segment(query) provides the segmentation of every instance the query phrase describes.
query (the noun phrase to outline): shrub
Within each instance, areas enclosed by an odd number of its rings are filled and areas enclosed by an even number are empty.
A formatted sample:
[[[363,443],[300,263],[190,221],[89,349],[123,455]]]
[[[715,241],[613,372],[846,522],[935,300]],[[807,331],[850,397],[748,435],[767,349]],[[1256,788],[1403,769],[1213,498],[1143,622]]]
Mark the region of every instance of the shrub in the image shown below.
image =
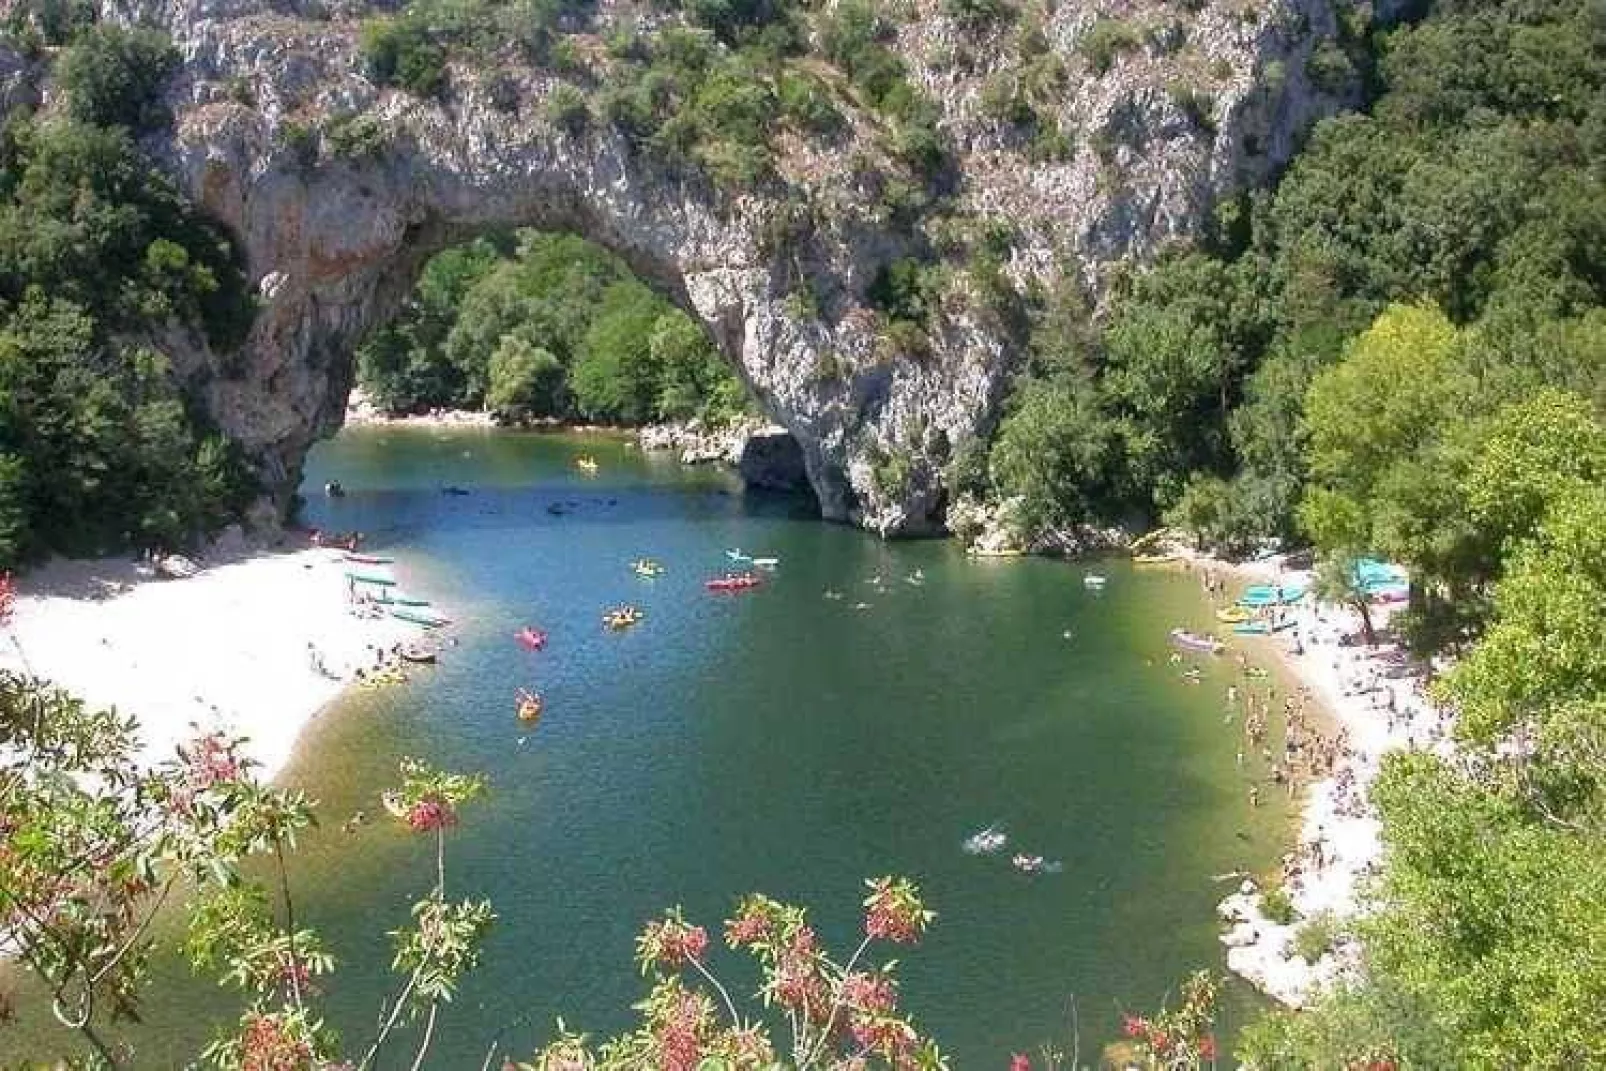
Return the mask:
[[[1332,949],[1339,934],[1339,926],[1336,917],[1327,910],[1313,916],[1300,926],[1293,935],[1292,951],[1309,964],[1313,964]]]
[[[1327,93],[1338,94],[1345,92],[1352,86],[1356,76],[1355,68],[1349,58],[1337,44],[1331,41],[1324,41],[1315,48],[1306,62],[1306,74],[1313,86]]]
[[[872,487],[882,497],[895,499],[903,497],[907,492],[913,476],[913,464],[908,452],[900,447],[895,446],[890,449],[874,448],[870,456]]]
[[[1038,126],[1028,147],[1028,158],[1036,163],[1063,162],[1070,159],[1074,154],[1074,144],[1070,138],[1052,117],[1040,116]]]
[[[1101,75],[1108,72],[1118,57],[1141,46],[1141,37],[1130,25],[1120,20],[1101,16],[1089,27],[1077,44],[1078,50],[1094,73]]]
[[[942,0],[941,13],[973,31],[1013,19],[1016,13],[1013,7],[1004,0]]]
[[[584,133],[589,126],[592,117],[585,94],[575,87],[567,84],[560,84],[553,90],[546,103],[546,117],[553,125],[576,137]]]
[[[919,361],[930,355],[930,340],[924,326],[920,323],[909,320],[890,320],[882,332],[879,347],[879,354],[884,360],[901,359]]]
[[[1002,71],[990,78],[984,85],[979,95],[978,103],[981,114],[994,121],[1013,126],[1025,126],[1033,123],[1036,117],[1034,109],[1023,91],[1018,77],[1007,71]]]
[[[277,140],[288,152],[296,167],[304,171],[310,169],[316,164],[319,153],[320,138],[317,129],[311,125],[288,119],[277,130]]]
[[[104,126],[121,126],[137,133],[165,124],[169,117],[159,98],[160,88],[178,65],[179,56],[164,33],[144,28],[127,29],[111,24],[97,24],[84,31],[60,57],[55,73],[67,97],[68,113],[78,121]]]
[[[1274,886],[1263,890],[1260,900],[1260,911],[1269,921],[1282,925],[1291,924],[1297,915],[1286,890],[1280,886]]]
[[[501,113],[510,114],[517,112],[520,100],[520,90],[516,79],[506,71],[499,71],[490,75],[483,83],[486,95],[492,107]]]
[[[447,84],[446,55],[444,48],[426,23],[403,16],[393,18],[381,18],[368,21],[362,27],[359,49],[370,77],[379,85],[399,87],[419,97],[434,97],[443,92]]]
[[[811,372],[811,381],[815,383],[825,383],[835,381],[843,378],[847,369],[847,365],[835,350],[825,349],[818,354]]]
[[[355,163],[380,159],[388,152],[390,145],[389,133],[379,119],[368,114],[352,115],[335,116],[325,125],[322,135],[322,144],[332,158]]]
[[[784,70],[777,80],[777,97],[782,114],[805,131],[820,135],[830,135],[842,129],[846,121],[831,99],[829,87],[820,79],[809,74]]]
[[[1180,80],[1174,80],[1167,87],[1168,94],[1173,102],[1195,128],[1210,133],[1215,132],[1214,107],[1214,98],[1209,92],[1198,88]]]

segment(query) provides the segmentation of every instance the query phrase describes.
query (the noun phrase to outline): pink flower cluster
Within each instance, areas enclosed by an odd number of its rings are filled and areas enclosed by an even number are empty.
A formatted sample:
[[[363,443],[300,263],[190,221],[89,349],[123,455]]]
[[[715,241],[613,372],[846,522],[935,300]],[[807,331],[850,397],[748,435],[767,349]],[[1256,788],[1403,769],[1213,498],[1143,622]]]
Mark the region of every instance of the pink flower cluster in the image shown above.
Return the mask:
[[[692,962],[701,962],[708,946],[708,936],[704,927],[691,925],[677,918],[671,917],[649,923],[640,941],[641,954],[645,962],[665,969],[675,969]]]
[[[913,1065],[911,1058],[918,1039],[912,1027],[901,1019],[876,1015],[854,1014],[850,1020],[849,1031],[854,1040],[862,1049],[880,1055],[895,1067],[900,1068]]]
[[[309,1044],[289,1031],[278,1017],[264,1015],[254,1015],[247,1020],[241,1039],[240,1064],[242,1071],[302,1071],[312,1063],[313,1053]]]
[[[703,1029],[706,1023],[706,1007],[696,994],[682,993],[676,997],[658,1030],[656,1039],[659,1051],[658,1067],[666,1071],[695,1071],[703,1056]]]
[[[823,1019],[828,1013],[830,1004],[828,988],[820,972],[814,954],[799,951],[795,946],[782,950],[777,959],[769,981],[769,988],[777,1003],[787,1011],[797,1013],[811,1021]]]
[[[420,832],[431,832],[440,831],[454,826],[457,821],[456,813],[450,802],[430,794],[420,799],[412,805],[407,814],[407,823],[412,830]]]
[[[766,904],[758,900],[751,900],[743,904],[737,915],[725,923],[725,940],[730,947],[736,948],[754,945],[767,940],[774,931],[774,920]]]
[[[186,777],[189,787],[195,791],[203,791],[217,784],[233,782],[239,778],[242,769],[231,744],[218,732],[199,737],[186,745],[181,745],[179,751],[186,765]]]
[[[841,1000],[852,1009],[873,1014],[889,1014],[895,1009],[897,998],[896,985],[885,975],[856,972],[846,976],[841,983]]]
[[[1188,1038],[1182,1033],[1173,1033],[1160,1023],[1137,1015],[1127,1015],[1123,1017],[1122,1030],[1126,1036],[1141,1043],[1155,1056],[1162,1058],[1189,1051],[1202,1062],[1213,1062],[1218,1056],[1217,1042],[1213,1035],[1205,1034],[1190,1045]]]
[[[872,891],[865,901],[865,933],[871,938],[905,944],[917,943],[933,916],[925,910],[914,885],[905,879],[881,878],[868,882]]]

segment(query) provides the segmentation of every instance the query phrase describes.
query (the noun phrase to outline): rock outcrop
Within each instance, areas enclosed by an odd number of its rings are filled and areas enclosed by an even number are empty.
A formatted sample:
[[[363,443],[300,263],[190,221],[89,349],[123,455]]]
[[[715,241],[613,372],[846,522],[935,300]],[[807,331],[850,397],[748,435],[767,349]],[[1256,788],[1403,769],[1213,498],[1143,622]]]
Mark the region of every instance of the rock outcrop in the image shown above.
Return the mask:
[[[1347,86],[1312,87],[1305,61],[1338,31],[1328,0],[1207,0],[1183,6],[1104,0],[1047,5],[1036,45],[1010,27],[962,28],[936,0],[917,0],[892,45],[939,107],[953,159],[944,208],[910,224],[878,197],[876,163],[895,168],[875,137],[880,125],[842,81],[838,91],[851,129],[831,143],[786,142],[774,178],[739,196],[721,192],[699,177],[668,171],[600,121],[577,134],[550,121],[544,104],[564,76],[511,62],[453,65],[443,102],[375,86],[364,74],[356,43],[364,7],[299,0],[104,0],[102,17],[155,24],[170,32],[185,61],[171,89],[175,126],[150,146],[185,189],[239,237],[261,310],[242,353],[208,355],[191,339],[174,358],[221,427],[245,446],[281,502],[289,501],[308,447],[339,426],[353,379],[352,350],[368,330],[392,315],[428,255],[490,229],[517,225],[576,232],[617,252],[647,281],[703,322],[768,416],[792,434],[824,515],[895,535],[942,525],[945,459],[973,438],[990,434],[1019,343],[979,299],[947,234],[1002,225],[1010,232],[1005,272],[1018,286],[1068,276],[1097,292],[1110,266],[1196,235],[1222,194],[1264,178],[1287,158],[1308,123],[1341,105]],[[952,283],[918,353],[894,351],[865,293],[881,267],[912,252],[953,258]],[[1063,77],[1043,110],[1067,136],[1063,152],[1033,164],[1021,132],[990,116],[982,98],[1030,54],[1056,56]],[[662,19],[661,10],[607,2],[581,34],[595,57],[608,24]],[[1120,18],[1132,37],[1108,62],[1089,60],[1088,37]]]

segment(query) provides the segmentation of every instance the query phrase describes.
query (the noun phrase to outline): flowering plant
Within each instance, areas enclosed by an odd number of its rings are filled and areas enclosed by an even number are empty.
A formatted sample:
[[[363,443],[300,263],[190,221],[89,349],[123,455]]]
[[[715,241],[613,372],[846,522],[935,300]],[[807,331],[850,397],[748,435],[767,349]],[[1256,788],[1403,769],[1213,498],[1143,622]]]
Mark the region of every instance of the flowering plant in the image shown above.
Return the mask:
[[[763,1071],[777,1066],[777,1048],[785,1048],[792,1068],[849,1071],[877,1066],[914,1071],[949,1066],[939,1049],[900,1010],[893,962],[871,967],[863,962],[873,943],[916,944],[934,917],[921,900],[917,887],[907,879],[887,877],[871,880],[862,923],[865,935],[847,961],[838,963],[823,946],[804,909],[757,894],[743,898],[722,928],[728,948],[747,952],[760,966],[759,1003],[785,1030],[775,1033],[763,1015],[744,1016],[711,966],[707,930],[687,921],[678,907],[647,923],[637,942],[637,962],[655,982],[641,1005],[642,1023],[636,1030],[593,1048],[586,1037],[559,1026],[559,1037],[527,1063],[511,1065],[524,1071],[623,1071],[649,1067],[666,1071],[693,1071],[698,1068]]]

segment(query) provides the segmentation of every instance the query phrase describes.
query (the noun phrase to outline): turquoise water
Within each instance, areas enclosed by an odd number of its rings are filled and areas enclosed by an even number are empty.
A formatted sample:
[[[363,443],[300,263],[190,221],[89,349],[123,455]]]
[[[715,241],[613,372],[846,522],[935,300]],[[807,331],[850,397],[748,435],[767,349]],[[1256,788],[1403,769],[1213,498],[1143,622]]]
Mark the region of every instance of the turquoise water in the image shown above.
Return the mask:
[[[1167,664],[1166,629],[1179,622],[1203,624],[1205,610],[1191,577],[1103,562],[1108,589],[1092,593],[1080,581],[1089,568],[1033,560],[971,561],[944,542],[886,544],[851,529],[818,523],[795,504],[749,499],[723,474],[653,460],[610,440],[534,434],[352,430],[314,452],[306,486],[339,478],[349,493],[337,501],[309,491],[309,523],[368,532],[371,550],[396,554],[403,587],[428,595],[459,622],[443,661],[405,687],[357,693],[315,721],[284,780],[321,800],[324,823],[294,864],[298,914],[325,934],[344,967],[326,989],[329,1016],[353,1045],[368,1038],[388,981],[386,934],[429,885],[429,845],[380,820],[348,835],[338,826],[357,808],[373,813],[403,754],[486,775],[492,788],[447,846],[450,893],[491,898],[500,917],[481,968],[443,1018],[430,1067],[476,1067],[494,1037],[526,1055],[558,1017],[597,1034],[624,1028],[643,988],[630,959],[639,924],[670,903],[714,928],[739,894],[753,889],[811,905],[824,940],[845,951],[855,943],[862,878],[889,872],[916,877],[940,917],[925,944],[900,958],[905,1003],[963,1067],[1002,1067],[1011,1051],[1069,1044],[1073,1000],[1084,1060],[1113,1035],[1121,1009],[1154,1008],[1191,968],[1223,966],[1212,909],[1226,888],[1211,875],[1272,860],[1285,830],[1279,807],[1248,808],[1232,730],[1221,723],[1226,666],[1190,686]],[[129,1035],[143,1066],[172,1066],[234,1012],[231,998],[163,960],[144,1026]],[[1017,846],[1064,862],[1063,873],[1030,877],[960,850],[969,832],[1002,821]],[[701,588],[732,546],[783,559],[772,584],[753,594],[715,598]],[[521,733],[511,699],[518,686],[542,690],[548,705],[538,730]],[[642,606],[647,620],[629,633],[603,633],[599,615],[622,601]],[[524,623],[550,631],[548,650],[532,655],[511,640]],[[642,555],[666,564],[666,577],[643,582],[626,565]],[[1228,1034],[1251,1002],[1233,988],[1226,1010]],[[571,464],[582,452],[596,455],[602,471],[588,479]],[[754,986],[735,958],[729,962],[739,991]]]

